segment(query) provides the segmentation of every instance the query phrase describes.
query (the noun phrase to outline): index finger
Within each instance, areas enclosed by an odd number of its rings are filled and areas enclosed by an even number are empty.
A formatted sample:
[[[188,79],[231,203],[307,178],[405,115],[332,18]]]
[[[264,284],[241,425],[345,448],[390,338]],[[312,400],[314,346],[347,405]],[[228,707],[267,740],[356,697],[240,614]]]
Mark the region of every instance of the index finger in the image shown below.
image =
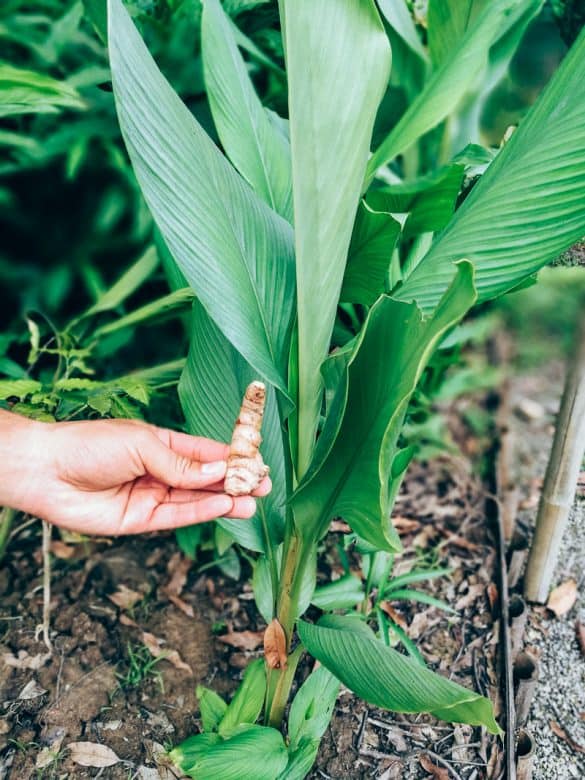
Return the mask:
[[[227,460],[229,453],[229,447],[227,444],[203,437],[194,436],[185,433],[174,431],[169,429],[155,428],[156,435],[171,449],[179,455],[201,462],[212,462],[216,461]]]

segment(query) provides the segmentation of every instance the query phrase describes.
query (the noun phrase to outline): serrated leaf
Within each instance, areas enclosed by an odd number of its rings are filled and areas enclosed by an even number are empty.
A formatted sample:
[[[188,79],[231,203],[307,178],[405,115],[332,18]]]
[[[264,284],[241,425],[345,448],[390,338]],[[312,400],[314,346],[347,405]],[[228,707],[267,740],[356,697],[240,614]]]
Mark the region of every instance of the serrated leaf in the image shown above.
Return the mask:
[[[485,726],[491,733],[497,734],[501,732],[495,720],[491,703],[485,698],[421,666],[415,661],[386,646],[372,634],[368,635],[363,630],[356,632],[347,618],[337,617],[336,627],[310,624],[304,621],[299,621],[298,628],[300,637],[307,650],[348,687],[367,702],[391,710],[410,713],[429,712],[440,719]]]
[[[5,400],[11,398],[17,398],[22,401],[27,396],[40,391],[43,385],[38,381],[26,379],[16,379],[14,380],[0,380],[0,400]]]

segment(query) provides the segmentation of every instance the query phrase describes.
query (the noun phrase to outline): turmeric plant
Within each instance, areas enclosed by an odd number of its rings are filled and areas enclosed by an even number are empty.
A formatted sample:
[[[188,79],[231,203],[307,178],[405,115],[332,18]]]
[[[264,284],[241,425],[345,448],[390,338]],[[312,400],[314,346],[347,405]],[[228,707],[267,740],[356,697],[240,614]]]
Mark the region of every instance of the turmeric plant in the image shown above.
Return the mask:
[[[171,758],[192,778],[300,779],[309,772],[334,704],[339,680],[370,703],[400,712],[422,712],[499,731],[490,702],[390,648],[360,615],[325,614],[315,623],[302,618],[315,591],[316,550],[333,517],[341,516],[369,549],[392,553],[401,547],[390,519],[392,504],[412,452],[402,447],[401,432],[409,401],[433,350],[472,306],[520,285],[585,232],[585,36],[581,36],[534,107],[498,154],[478,146],[479,115],[487,89],[505,69],[527,25],[542,4],[533,0],[494,0],[469,16],[447,1],[430,3],[427,47],[423,46],[410,16],[395,3],[366,0],[279,0],[288,89],[288,119],[264,107],[254,89],[232,25],[217,0],[203,2],[202,41],[204,79],[221,151],[162,76],[120,0],[109,0],[109,52],[119,121],[138,181],[165,243],[195,294],[190,351],[180,384],[180,397],[190,431],[229,441],[246,387],[255,380],[266,384],[262,451],[275,486],[251,522],[218,521],[228,535],[253,553],[255,602],[268,625],[271,662],[254,661],[229,705],[211,690],[199,689],[203,730],[172,751]],[[409,104],[372,152],[372,136],[380,103],[397,85],[390,52],[399,53],[397,71]],[[299,660],[305,651],[322,664],[299,688],[282,725]],[[465,173],[483,176],[455,211]]]

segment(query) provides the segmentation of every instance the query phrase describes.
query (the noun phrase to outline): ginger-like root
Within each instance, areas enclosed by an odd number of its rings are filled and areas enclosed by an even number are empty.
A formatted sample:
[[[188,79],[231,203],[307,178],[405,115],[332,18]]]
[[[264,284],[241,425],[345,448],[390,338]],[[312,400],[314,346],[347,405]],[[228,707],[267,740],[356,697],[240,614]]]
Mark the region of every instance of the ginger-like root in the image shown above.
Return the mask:
[[[269,468],[264,464],[259,448],[262,438],[260,432],[264,411],[266,390],[264,384],[258,381],[254,381],[247,387],[233,433],[228,458],[224,489],[228,495],[237,496],[249,494],[258,487],[264,478],[269,472]]]

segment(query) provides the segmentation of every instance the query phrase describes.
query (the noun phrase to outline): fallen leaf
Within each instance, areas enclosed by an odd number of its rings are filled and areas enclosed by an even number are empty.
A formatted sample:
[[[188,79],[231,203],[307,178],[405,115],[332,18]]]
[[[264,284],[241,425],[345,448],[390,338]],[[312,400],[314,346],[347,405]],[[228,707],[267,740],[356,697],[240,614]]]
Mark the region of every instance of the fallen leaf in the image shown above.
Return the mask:
[[[97,743],[85,742],[74,742],[67,745],[70,751],[70,756],[73,762],[82,766],[100,768],[109,767],[115,765],[120,760],[111,748]]]
[[[75,547],[68,545],[63,542],[59,540],[54,540],[51,542],[50,549],[51,553],[57,558],[65,560],[71,559],[76,553]]]
[[[275,617],[267,627],[264,634],[264,650],[267,666],[271,669],[286,669],[287,663],[286,636],[283,627]]]
[[[449,780],[449,771],[445,768],[440,767],[434,764],[428,756],[422,756],[418,759],[420,764],[424,770],[430,773],[435,780]]]
[[[392,518],[392,522],[398,533],[402,535],[416,531],[420,529],[421,525],[420,521],[402,516],[396,516]]]
[[[344,521],[338,520],[332,520],[329,530],[333,532],[349,533],[351,529]]]
[[[555,735],[564,741],[576,752],[581,753],[585,753],[585,747],[582,746],[573,739],[562,726],[552,719],[549,723],[551,729]]]
[[[163,647],[163,640],[148,632],[142,632],[142,641],[155,658],[162,657],[176,668],[187,672],[192,675],[193,673],[192,668],[183,661],[177,650],[168,650]]]
[[[485,586],[479,583],[477,584],[470,585],[467,593],[458,599],[455,605],[455,610],[461,610],[471,606],[485,593]]]
[[[403,615],[399,612],[387,601],[383,601],[378,604],[383,611],[383,612],[389,616],[394,623],[395,623],[404,630],[408,630],[408,625]]]
[[[491,582],[487,585],[487,595],[490,607],[492,614],[493,614],[498,603],[499,595],[498,589],[495,583]]]
[[[130,609],[136,605],[140,601],[144,598],[144,593],[132,589],[121,583],[115,593],[107,595],[110,600],[121,609]]]
[[[256,631],[244,630],[246,631],[236,632],[231,631],[224,635],[218,636],[219,640],[226,644],[239,649],[248,650],[253,650],[259,647],[263,644],[264,636],[264,631]]]
[[[123,613],[119,615],[119,622],[123,625],[130,627],[134,627],[137,628],[138,624],[133,620],[129,617]]]
[[[547,608],[553,612],[558,617],[565,615],[573,606],[577,598],[577,584],[575,580],[570,579],[560,585],[551,591],[547,604]]]
[[[38,654],[34,656],[30,656],[25,650],[20,650],[17,657],[10,654],[4,654],[3,657],[5,664],[11,667],[19,669],[27,669],[36,671],[43,667],[51,657],[51,653],[43,654]]]
[[[192,605],[187,603],[183,599],[178,596],[171,594],[167,594],[170,601],[179,609],[190,618],[194,618],[194,611]]]
[[[46,690],[40,687],[37,682],[32,678],[24,687],[21,691],[18,697],[19,700],[31,700],[39,697],[46,693]]]
[[[180,596],[187,581],[188,573],[192,565],[193,561],[185,556],[178,552],[171,557],[168,564],[167,570],[171,576],[169,582],[163,587],[163,591],[169,596]]]

